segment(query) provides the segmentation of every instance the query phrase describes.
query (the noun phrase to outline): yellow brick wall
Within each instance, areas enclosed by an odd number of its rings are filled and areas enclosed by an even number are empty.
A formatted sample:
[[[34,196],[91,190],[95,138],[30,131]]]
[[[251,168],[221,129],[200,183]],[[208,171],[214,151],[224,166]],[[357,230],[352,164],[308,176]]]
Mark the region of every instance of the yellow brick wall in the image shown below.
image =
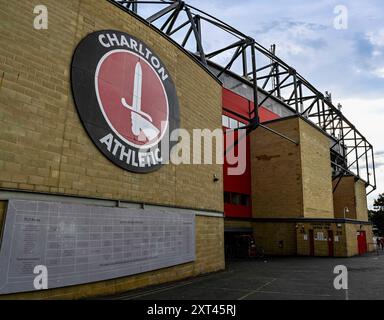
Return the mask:
[[[166,65],[175,83],[180,105],[181,127],[190,130],[194,128],[221,129],[221,86],[202,68],[189,57],[152,29],[106,1],[84,0],[59,1],[50,0],[44,1],[49,13],[49,29],[40,31],[33,29],[33,8],[39,1],[11,1],[0,8],[0,23],[2,34],[0,49],[0,154],[0,187],[66,194],[136,201],[223,211],[222,165],[168,165],[151,174],[136,174],[125,171],[114,165],[102,155],[88,137],[80,122],[72,98],[70,86],[70,64],[75,47],[90,32],[105,29],[114,29],[127,32],[141,39],[154,49]],[[213,183],[214,173],[220,178],[220,183]]]
[[[277,136],[261,128],[259,128],[251,133],[251,164],[252,180],[251,184],[252,190],[252,211],[254,217],[297,217],[303,215],[302,196],[301,170],[300,155],[300,147]],[[298,119],[295,118],[268,124],[269,127],[280,132],[297,141],[299,140],[299,130]]]
[[[332,184],[332,172],[331,170],[329,138],[309,124],[303,120],[299,120],[300,132],[300,141],[303,191],[303,205],[304,217],[315,218],[321,217],[324,218],[334,218]]]
[[[333,200],[335,209],[335,217],[344,218],[344,208],[348,207],[349,211],[345,213],[345,217],[351,219],[362,221],[368,221],[368,213],[366,191],[365,184],[361,179],[356,180],[356,178],[352,176],[346,176],[341,178],[340,182],[339,182],[335,191]],[[338,180],[336,180],[332,183],[335,185]]]
[[[252,222],[248,221],[240,220],[235,220],[225,219],[224,226],[226,228],[231,229],[248,228],[252,228]]]
[[[367,241],[368,251],[371,252],[375,251],[376,247],[376,242],[373,241],[373,235],[374,237],[373,230],[372,226],[365,226],[364,229],[366,233],[367,237]]]
[[[353,256],[358,254],[357,232],[358,225],[349,224],[346,224],[345,227],[347,239],[347,248],[348,256]]]
[[[112,295],[133,289],[167,282],[174,281],[204,273],[218,271],[224,269],[224,252],[223,247],[224,243],[223,220],[222,218],[196,216],[196,243],[197,253],[195,263],[189,263],[127,277],[104,281],[78,286],[74,286],[48,290],[2,296],[0,296],[0,300],[3,299],[79,299],[91,296],[106,295]]]
[[[376,245],[376,244],[373,240],[373,235],[374,237],[373,230],[372,226],[364,226],[363,229],[364,230],[366,231],[367,245],[368,251],[371,252],[375,251]]]
[[[368,213],[367,200],[365,183],[361,180],[360,179],[356,181],[354,186],[356,207],[356,219],[360,221],[368,221]]]
[[[334,203],[334,212],[336,218],[344,218],[344,208],[348,206],[349,212],[345,212],[345,217],[347,218],[354,219],[356,215],[355,205],[354,184],[354,177],[350,176],[346,176],[341,178],[335,190],[333,199]],[[335,187],[339,179],[333,181],[333,184]]]
[[[296,232],[294,223],[283,223],[263,222],[258,223],[253,223],[255,241],[257,245],[262,247],[267,255],[296,255],[297,250],[296,243]],[[282,245],[280,244],[282,240]]]
[[[345,231],[345,225],[341,224],[333,224],[332,228],[334,235],[339,237],[339,242],[334,242],[334,253],[335,257],[346,257],[347,255],[347,242],[348,240]]]
[[[12,189],[142,202],[223,212],[222,165],[166,165],[156,172],[149,174],[136,174],[125,171],[114,165],[102,155],[88,137],[79,119],[72,97],[70,83],[70,68],[73,52],[77,45],[87,34],[97,30],[114,29],[132,34],[147,43],[160,57],[170,72],[175,84],[180,106],[180,126],[190,131],[195,128],[221,129],[221,86],[198,64],[151,28],[108,2],[96,0],[44,1],[49,13],[49,30],[33,30],[33,8],[42,2],[35,0],[12,1],[0,7],[0,26],[1,30],[0,47],[0,189]],[[198,217],[196,221],[197,244],[196,248],[197,262],[126,278],[76,287],[70,287],[40,293],[32,297],[55,297],[76,298],[97,294],[110,294],[123,290],[187,277],[224,268],[223,227],[223,218]],[[219,184],[212,181],[214,173],[220,180]],[[22,297],[31,295],[17,295]]]
[[[251,134],[252,197],[253,217],[302,217],[333,218],[333,210],[332,181],[331,172],[329,142],[328,138],[318,130],[301,119],[296,117],[269,123],[268,126],[294,140],[299,141],[298,146],[280,137],[260,128]]]

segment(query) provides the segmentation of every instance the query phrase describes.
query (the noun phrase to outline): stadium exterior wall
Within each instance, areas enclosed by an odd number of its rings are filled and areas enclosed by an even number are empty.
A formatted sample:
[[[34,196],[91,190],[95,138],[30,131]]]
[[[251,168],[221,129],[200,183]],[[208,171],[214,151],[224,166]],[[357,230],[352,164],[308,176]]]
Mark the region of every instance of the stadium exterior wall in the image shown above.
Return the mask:
[[[78,286],[6,296],[0,298],[81,298],[92,295],[114,294],[126,290],[185,278],[224,269],[223,230],[223,202],[222,165],[165,165],[153,173],[139,174],[128,172],[114,165],[98,151],[87,135],[81,123],[73,101],[70,83],[70,69],[72,56],[77,45],[86,35],[94,31],[111,29],[125,32],[141,40],[154,49],[166,66],[174,81],[180,105],[180,126],[190,131],[195,128],[221,129],[221,111],[222,91],[221,84],[189,55],[143,22],[106,1],[68,1],[60,2],[48,0],[43,3],[49,8],[49,30],[33,30],[33,8],[40,2],[30,0],[21,2],[10,2],[0,8],[0,23],[3,35],[0,47],[0,190],[25,191],[41,194],[127,201],[218,213],[217,216],[196,215],[196,261],[132,276]],[[6,201],[0,201],[0,218],[4,219]],[[213,181],[214,175],[219,178],[220,184]]]

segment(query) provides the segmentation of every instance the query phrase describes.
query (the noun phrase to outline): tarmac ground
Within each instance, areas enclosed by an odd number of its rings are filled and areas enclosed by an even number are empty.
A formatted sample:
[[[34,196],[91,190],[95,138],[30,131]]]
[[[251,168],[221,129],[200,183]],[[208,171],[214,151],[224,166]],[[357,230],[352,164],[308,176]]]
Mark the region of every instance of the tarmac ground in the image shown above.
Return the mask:
[[[262,300],[297,300],[349,300],[384,299],[384,250],[379,252],[351,258],[303,257],[272,257],[261,259],[240,259],[226,262],[226,270],[181,281],[126,292],[117,296],[102,298],[106,299],[131,300]],[[346,266],[348,271],[348,289],[335,290],[334,279],[338,274],[334,274],[334,268],[339,265]]]

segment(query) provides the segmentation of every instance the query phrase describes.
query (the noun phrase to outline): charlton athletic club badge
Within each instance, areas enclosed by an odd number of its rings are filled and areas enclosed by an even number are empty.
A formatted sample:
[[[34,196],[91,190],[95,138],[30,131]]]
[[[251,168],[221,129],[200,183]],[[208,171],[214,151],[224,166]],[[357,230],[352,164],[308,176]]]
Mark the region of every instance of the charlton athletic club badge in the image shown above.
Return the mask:
[[[134,172],[142,173],[151,172],[159,168],[169,157],[169,151],[173,147],[167,142],[167,148],[162,147],[162,140],[169,137],[169,133],[179,127],[179,107],[175,87],[170,75],[162,61],[151,48],[137,38],[122,32],[111,30],[105,30],[90,34],[80,42],[73,57],[71,73],[72,89],[75,103],[82,122],[87,132],[100,151],[111,161],[122,168]]]

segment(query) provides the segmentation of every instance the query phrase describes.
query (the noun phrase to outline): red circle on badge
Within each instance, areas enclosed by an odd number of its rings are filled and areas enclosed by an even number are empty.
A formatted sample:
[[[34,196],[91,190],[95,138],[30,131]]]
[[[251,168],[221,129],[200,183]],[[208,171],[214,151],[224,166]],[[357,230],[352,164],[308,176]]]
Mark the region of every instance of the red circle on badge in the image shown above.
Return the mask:
[[[122,140],[131,145],[138,148],[150,147],[157,144],[162,138],[168,126],[169,109],[167,95],[161,79],[153,67],[146,60],[132,52],[125,50],[115,50],[107,53],[100,61],[97,68],[95,76],[95,84],[97,97],[100,108],[106,121],[111,128]]]

